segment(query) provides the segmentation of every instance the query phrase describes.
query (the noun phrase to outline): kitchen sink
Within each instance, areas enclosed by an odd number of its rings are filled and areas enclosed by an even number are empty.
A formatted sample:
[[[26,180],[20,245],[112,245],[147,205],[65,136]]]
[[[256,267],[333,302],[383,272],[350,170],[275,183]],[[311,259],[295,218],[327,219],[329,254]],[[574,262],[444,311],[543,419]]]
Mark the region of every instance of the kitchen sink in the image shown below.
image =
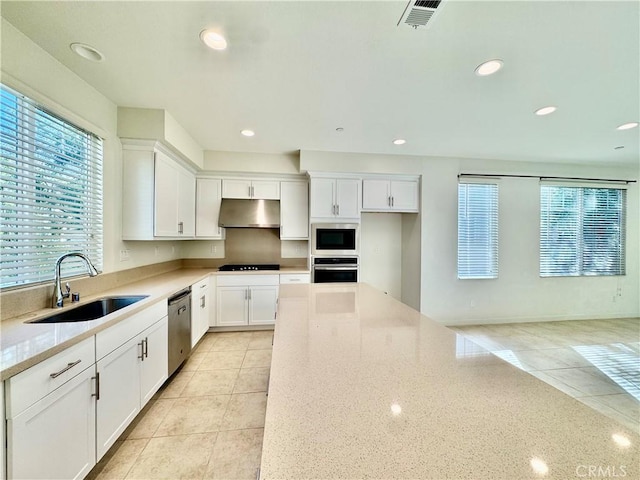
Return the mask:
[[[99,319],[107,315],[137,302],[149,296],[147,295],[138,295],[136,296],[117,296],[98,299],[78,307],[60,312],[41,319],[27,322],[28,323],[61,323],[86,321]]]

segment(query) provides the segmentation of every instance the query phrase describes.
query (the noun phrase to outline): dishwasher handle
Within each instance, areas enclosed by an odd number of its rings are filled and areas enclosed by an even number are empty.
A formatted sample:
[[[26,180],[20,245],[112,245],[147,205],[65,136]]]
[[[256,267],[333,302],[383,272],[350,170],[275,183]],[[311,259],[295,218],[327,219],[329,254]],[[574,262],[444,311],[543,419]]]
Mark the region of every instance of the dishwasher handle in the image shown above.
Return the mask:
[[[172,305],[180,301],[191,294],[191,289],[190,287],[177,293],[168,299],[168,305]]]

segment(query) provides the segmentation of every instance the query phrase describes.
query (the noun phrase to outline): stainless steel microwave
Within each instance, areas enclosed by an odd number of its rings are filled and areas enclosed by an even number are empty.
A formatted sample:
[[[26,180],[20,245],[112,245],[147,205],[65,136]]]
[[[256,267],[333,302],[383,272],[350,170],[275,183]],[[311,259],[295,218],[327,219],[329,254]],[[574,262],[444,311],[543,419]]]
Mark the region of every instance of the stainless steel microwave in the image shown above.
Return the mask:
[[[311,224],[311,254],[315,256],[358,255],[359,251],[359,224],[323,223],[321,224]]]

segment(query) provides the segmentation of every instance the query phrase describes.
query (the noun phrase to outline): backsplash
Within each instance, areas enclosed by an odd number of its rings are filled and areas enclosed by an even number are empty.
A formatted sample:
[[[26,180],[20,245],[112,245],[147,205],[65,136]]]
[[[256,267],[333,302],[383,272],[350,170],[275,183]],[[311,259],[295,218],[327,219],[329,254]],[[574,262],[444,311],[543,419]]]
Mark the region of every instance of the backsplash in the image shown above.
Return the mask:
[[[81,298],[92,295],[130,283],[178,269],[182,267],[182,260],[171,261],[103,274],[93,277],[84,277],[67,279],[71,286],[72,292],[80,292]],[[0,293],[0,321],[45,308],[51,307],[51,300],[53,292],[53,279],[51,282],[30,287],[13,289]]]

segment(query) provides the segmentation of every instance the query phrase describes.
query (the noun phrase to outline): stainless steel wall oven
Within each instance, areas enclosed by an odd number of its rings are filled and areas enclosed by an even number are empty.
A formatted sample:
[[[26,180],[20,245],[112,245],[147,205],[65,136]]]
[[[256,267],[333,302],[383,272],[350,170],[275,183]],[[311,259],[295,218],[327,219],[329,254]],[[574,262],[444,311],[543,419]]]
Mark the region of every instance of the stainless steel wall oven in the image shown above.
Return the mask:
[[[312,257],[312,283],[357,282],[359,277],[359,257]]]

